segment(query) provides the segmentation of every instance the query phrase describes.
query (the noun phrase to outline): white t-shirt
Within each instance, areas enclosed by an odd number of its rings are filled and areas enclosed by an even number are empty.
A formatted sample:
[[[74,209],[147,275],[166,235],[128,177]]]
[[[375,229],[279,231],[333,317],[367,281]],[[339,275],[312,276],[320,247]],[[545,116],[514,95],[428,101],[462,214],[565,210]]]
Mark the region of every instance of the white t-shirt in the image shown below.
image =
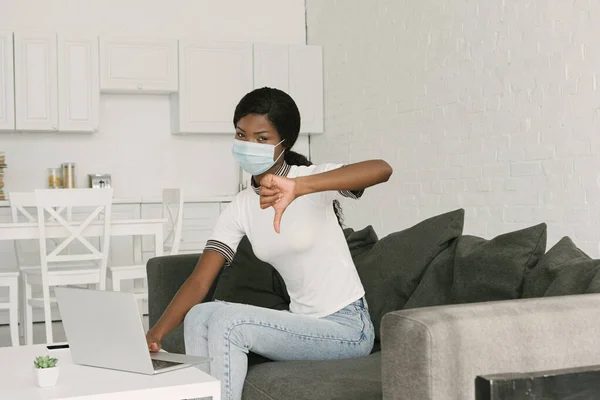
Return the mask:
[[[272,206],[262,211],[260,204],[259,188],[252,186],[239,193],[222,213],[207,244],[206,249],[218,252],[224,256],[227,264],[231,263],[238,245],[245,234],[248,238],[255,254],[259,259],[272,265],[280,274],[284,280],[291,300],[290,312],[316,317],[322,317],[332,314],[364,296],[364,290],[351,256],[345,237],[334,212],[333,201],[342,197],[359,198],[363,192],[339,191],[321,192],[302,196],[294,200],[283,213],[280,228],[280,235],[276,233],[273,226],[274,212]],[[291,166],[284,163],[275,174],[291,178],[316,174],[343,167],[343,164],[326,164],[315,166]]]

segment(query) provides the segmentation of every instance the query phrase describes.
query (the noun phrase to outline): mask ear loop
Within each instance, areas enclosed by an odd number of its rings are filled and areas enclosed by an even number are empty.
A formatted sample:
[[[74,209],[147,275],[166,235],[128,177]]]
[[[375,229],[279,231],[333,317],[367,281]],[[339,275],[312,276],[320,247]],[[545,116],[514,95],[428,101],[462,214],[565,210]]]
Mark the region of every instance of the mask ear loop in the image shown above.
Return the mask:
[[[274,161],[275,164],[281,157],[285,152],[285,148],[276,159]],[[274,146],[276,147],[278,146],[286,140],[284,139],[281,141],[276,145]]]

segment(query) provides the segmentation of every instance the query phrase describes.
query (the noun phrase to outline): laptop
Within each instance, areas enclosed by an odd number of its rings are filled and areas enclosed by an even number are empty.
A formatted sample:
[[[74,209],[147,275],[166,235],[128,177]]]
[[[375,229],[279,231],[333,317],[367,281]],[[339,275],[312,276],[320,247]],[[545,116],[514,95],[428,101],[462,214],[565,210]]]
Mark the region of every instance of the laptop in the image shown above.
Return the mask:
[[[59,287],[54,289],[58,301],[59,309],[73,362],[77,364],[151,375],[188,367],[210,361],[211,357],[199,357],[163,352],[149,353],[143,326],[138,307],[138,302],[133,293]]]

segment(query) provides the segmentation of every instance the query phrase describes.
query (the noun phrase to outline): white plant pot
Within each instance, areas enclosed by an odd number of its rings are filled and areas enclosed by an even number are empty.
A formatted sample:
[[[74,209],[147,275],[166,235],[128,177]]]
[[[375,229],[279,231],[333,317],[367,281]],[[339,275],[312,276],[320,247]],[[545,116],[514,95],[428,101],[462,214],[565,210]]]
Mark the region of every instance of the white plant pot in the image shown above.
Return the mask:
[[[59,368],[60,367],[56,366],[51,368],[34,368],[34,376],[37,387],[48,387],[56,385],[59,375]]]

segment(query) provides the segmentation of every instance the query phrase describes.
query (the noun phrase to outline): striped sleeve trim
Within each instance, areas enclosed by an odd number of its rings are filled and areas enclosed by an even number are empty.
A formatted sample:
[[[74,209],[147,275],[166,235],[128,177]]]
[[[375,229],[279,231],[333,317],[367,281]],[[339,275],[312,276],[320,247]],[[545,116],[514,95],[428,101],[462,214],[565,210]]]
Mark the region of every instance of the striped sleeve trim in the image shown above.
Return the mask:
[[[362,190],[353,191],[349,190],[342,190],[338,192],[342,195],[342,196],[354,199],[358,199],[363,195],[364,191],[364,189],[360,189]]]
[[[216,252],[220,254],[224,257],[226,261],[226,265],[230,265],[233,260],[235,253],[229,246],[221,242],[214,240],[208,240],[205,247],[205,250],[211,250]]]

